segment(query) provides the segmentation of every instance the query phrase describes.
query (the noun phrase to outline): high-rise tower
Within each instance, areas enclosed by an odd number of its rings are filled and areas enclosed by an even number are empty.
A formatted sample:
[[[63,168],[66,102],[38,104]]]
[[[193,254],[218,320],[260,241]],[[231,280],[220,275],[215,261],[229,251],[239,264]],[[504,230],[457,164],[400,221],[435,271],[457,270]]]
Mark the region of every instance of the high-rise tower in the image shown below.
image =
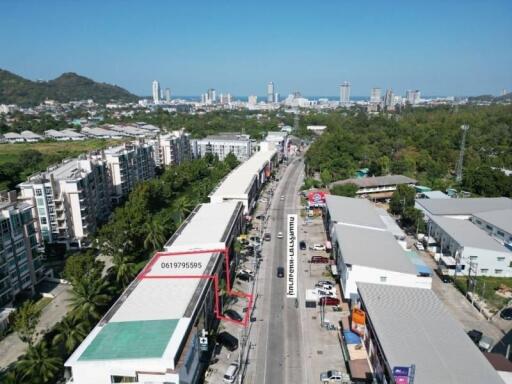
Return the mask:
[[[347,105],[350,101],[350,95],[351,85],[348,81],[344,81],[340,86],[340,101],[341,105]]]
[[[153,101],[155,104],[159,104],[160,98],[160,85],[158,81],[156,80],[154,80],[152,84],[152,91]]]
[[[268,83],[267,88],[267,101],[268,103],[272,103],[275,102],[274,97],[275,92],[274,91],[274,84],[272,81]]]

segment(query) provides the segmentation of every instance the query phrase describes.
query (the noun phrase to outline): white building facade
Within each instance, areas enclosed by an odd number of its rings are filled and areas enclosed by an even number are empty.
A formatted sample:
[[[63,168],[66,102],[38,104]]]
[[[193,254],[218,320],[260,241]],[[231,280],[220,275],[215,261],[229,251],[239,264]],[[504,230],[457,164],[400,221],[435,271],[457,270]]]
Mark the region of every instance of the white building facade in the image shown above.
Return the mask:
[[[210,153],[216,156],[221,160],[224,160],[229,153],[233,153],[239,161],[246,161],[252,154],[252,143],[249,135],[241,134],[228,134],[226,133],[195,140],[198,156],[203,158],[206,154]]]

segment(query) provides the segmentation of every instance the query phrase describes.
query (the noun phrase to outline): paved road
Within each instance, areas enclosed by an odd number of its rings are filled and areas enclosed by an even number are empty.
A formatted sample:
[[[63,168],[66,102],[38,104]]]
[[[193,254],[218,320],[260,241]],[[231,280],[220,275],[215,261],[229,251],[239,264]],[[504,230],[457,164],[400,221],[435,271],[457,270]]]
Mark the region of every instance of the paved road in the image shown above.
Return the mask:
[[[303,162],[295,159],[287,168],[281,179],[275,192],[270,211],[272,226],[270,232],[272,236],[271,250],[267,255],[267,265],[265,277],[266,284],[263,296],[263,310],[266,326],[260,336],[257,354],[257,373],[256,382],[265,384],[280,383],[302,383],[305,376],[304,371],[305,364],[303,354],[301,320],[294,299],[286,299],[285,294],[285,279],[276,277],[277,266],[286,266],[285,239],[277,239],[278,232],[282,232],[286,237],[286,223],[287,215],[291,213],[297,214],[298,192],[302,178],[303,168]],[[281,195],[285,196],[284,200],[280,199]]]

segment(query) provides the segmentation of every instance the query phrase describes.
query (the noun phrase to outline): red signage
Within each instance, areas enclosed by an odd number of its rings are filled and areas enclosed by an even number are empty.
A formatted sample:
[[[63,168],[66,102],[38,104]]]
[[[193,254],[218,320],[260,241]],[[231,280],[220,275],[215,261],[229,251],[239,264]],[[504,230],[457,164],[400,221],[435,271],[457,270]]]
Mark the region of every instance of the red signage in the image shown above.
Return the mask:
[[[308,193],[308,197],[309,205],[312,206],[321,206],[325,205],[325,200],[326,192],[322,191],[312,191]]]

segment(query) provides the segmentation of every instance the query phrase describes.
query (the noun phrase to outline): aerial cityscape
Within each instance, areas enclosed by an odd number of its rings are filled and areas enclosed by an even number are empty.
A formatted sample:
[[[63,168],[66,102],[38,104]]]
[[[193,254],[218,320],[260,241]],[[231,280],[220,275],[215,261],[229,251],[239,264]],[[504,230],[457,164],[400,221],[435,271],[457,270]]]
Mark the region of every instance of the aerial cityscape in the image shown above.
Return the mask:
[[[433,1],[426,3],[264,1],[256,3],[212,2],[39,2],[4,2],[0,18],[0,178],[0,383],[5,384],[282,384],[512,384],[512,3],[505,0],[478,2]]]

